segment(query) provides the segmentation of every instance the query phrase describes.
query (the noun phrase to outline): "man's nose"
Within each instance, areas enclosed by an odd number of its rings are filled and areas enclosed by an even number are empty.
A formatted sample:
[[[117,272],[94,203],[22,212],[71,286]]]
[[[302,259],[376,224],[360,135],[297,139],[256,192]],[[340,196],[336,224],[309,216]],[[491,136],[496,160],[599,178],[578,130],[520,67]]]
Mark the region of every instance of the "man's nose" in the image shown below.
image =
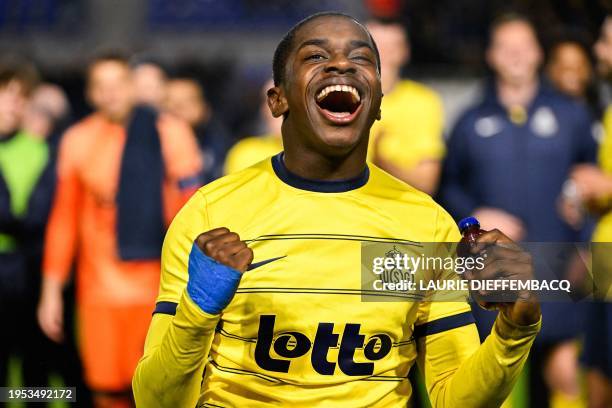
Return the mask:
[[[355,67],[352,61],[343,54],[341,53],[336,53],[329,59],[326,67],[324,72],[335,72],[340,74],[351,73],[355,73]]]

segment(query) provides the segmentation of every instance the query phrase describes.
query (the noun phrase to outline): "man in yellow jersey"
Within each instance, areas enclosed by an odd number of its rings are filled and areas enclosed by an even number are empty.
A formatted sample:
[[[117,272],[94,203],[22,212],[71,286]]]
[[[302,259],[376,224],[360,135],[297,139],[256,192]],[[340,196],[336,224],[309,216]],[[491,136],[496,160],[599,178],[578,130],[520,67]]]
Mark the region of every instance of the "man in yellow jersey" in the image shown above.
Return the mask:
[[[279,44],[273,60],[274,86],[268,92],[268,104],[274,116],[283,117],[282,131],[284,151],[273,158],[220,179],[200,189],[175,218],[164,242],[160,289],[144,352],[133,379],[135,400],[139,407],[235,407],[276,405],[302,407],[406,407],[412,391],[406,375],[416,361],[423,371],[429,395],[435,407],[498,407],[507,396],[521,370],[541,323],[539,303],[529,291],[520,291],[517,302],[504,304],[489,338],[481,345],[467,302],[364,302],[361,296],[361,243],[380,242],[414,243],[458,241],[459,235],[452,218],[427,195],[366,163],[369,128],[380,115],[381,92],[379,59],[375,44],[365,27],[351,17],[336,13],[322,13],[308,17],[291,29]],[[479,236],[476,252],[486,243],[504,242],[505,250],[491,251],[480,277],[531,279],[533,269],[528,255],[497,230]]]
[[[381,70],[382,90],[384,97],[381,105],[382,117],[371,129],[368,159],[386,171],[405,182],[429,194],[435,193],[439,180],[441,163],[445,150],[443,136],[443,107],[439,96],[431,89],[415,81],[401,78],[401,69],[408,62],[410,55],[410,47],[405,27],[400,22],[393,20],[369,20],[366,25],[379,49],[381,60]]]
[[[273,116],[270,111],[267,105],[267,90],[274,86],[271,78],[263,84],[262,91],[262,100],[260,108],[260,119],[263,130],[262,134],[259,136],[248,137],[237,142],[229,151],[225,160],[224,169],[224,174],[230,174],[248,167],[283,150],[281,134],[281,130],[282,118]]]

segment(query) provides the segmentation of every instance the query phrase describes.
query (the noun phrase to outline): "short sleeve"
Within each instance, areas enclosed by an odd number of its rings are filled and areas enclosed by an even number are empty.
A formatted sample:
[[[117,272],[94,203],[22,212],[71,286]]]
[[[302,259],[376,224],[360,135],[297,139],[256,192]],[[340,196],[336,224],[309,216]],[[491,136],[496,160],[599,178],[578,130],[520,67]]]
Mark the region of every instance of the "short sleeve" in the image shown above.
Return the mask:
[[[224,165],[224,174],[231,174],[246,168],[262,159],[261,153],[259,151],[253,138],[247,138],[236,143],[228,152]]]
[[[400,106],[392,106],[384,105],[382,113],[382,120],[374,125],[371,133],[372,145],[378,143],[378,152],[383,160],[403,169],[410,170],[424,160],[441,160],[445,153],[445,146],[443,138],[443,120],[444,116],[442,102],[436,93],[426,88],[419,87],[402,89],[404,95],[401,99],[391,101]]]

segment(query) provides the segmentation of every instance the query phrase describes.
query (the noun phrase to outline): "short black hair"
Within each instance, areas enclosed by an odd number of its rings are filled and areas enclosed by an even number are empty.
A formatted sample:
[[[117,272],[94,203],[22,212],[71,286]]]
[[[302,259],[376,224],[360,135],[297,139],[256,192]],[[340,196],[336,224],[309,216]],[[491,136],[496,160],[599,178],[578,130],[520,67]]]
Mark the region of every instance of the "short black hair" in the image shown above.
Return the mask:
[[[299,29],[308,23],[319,18],[326,17],[342,17],[350,19],[365,29],[373,45],[375,53],[377,70],[380,72],[380,58],[377,46],[373,38],[365,26],[355,18],[347,14],[333,11],[328,11],[324,12],[316,13],[305,18],[292,27],[285,35],[279,43],[276,48],[273,59],[273,77],[274,85],[277,86],[283,83],[285,78],[285,67],[287,63],[287,60],[293,48],[293,41]]]

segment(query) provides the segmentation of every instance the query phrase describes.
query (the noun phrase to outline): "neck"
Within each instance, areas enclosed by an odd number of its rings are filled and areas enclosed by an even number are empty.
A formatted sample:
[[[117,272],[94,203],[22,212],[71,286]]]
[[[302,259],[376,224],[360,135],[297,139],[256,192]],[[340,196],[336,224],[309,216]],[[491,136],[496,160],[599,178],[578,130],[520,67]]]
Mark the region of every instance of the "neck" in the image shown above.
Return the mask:
[[[344,156],[325,156],[318,152],[313,151],[301,148],[297,149],[290,145],[285,145],[284,156],[284,163],[287,169],[292,173],[305,179],[323,181],[348,180],[359,176],[364,170],[366,166],[366,150],[355,148],[348,154]]]
[[[520,106],[525,107],[533,100],[537,91],[539,84],[538,78],[534,77],[533,79],[519,83],[513,83],[499,79],[497,82],[497,87],[498,97],[502,105],[506,107]]]
[[[114,124],[122,126],[127,125],[130,119],[134,106],[127,111],[122,113],[112,113],[104,111],[98,111],[105,119]]]

